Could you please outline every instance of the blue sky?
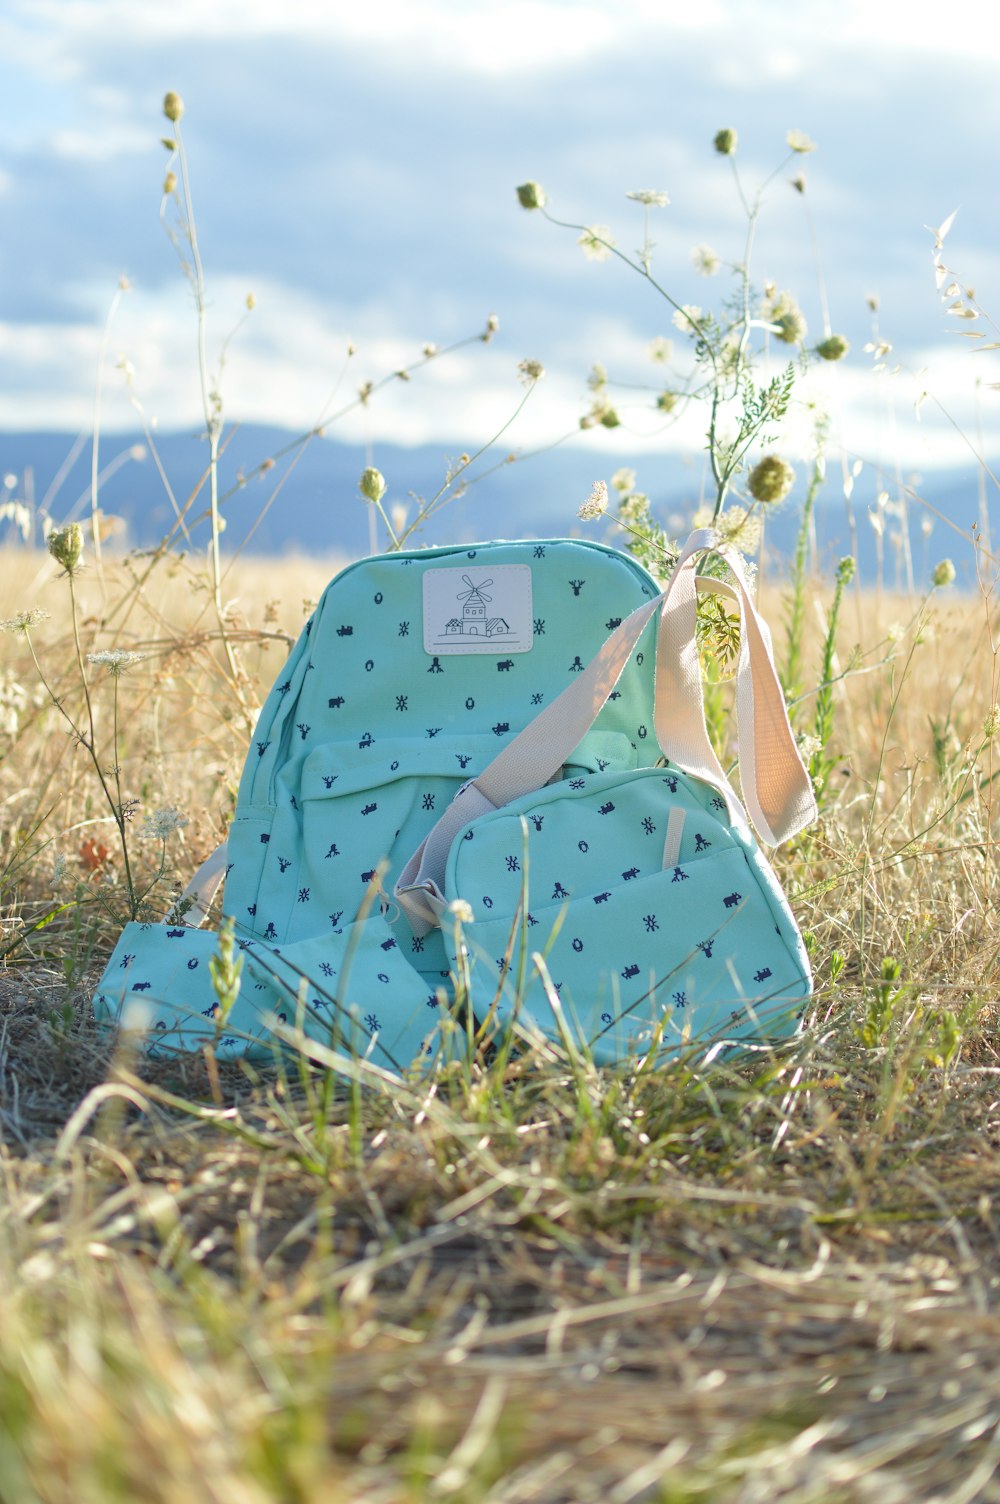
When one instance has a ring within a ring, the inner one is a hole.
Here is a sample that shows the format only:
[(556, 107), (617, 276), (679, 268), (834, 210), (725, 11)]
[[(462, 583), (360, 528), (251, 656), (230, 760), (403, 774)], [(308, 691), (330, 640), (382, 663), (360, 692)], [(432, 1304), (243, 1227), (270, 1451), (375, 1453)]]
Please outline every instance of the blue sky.
[[(248, 291), (257, 303), (229, 346), (221, 383), (227, 416), (306, 429), (366, 381), (499, 319), (498, 334), (392, 388), (336, 430), (352, 441), (440, 442), (456, 453), (481, 443), (506, 422), (522, 397), (517, 362), (538, 359), (548, 372), (502, 441), (514, 448), (548, 443), (576, 430), (594, 360), (636, 386), (663, 378), (647, 354), (655, 335), (682, 341), (653, 291), (620, 265), (589, 263), (571, 235), (518, 208), (513, 188), (528, 178), (543, 182), (557, 215), (609, 226), (623, 249), (639, 245), (643, 213), (626, 192), (651, 187), (671, 196), (653, 215), (654, 273), (678, 299), (713, 308), (732, 286), (731, 274), (699, 278), (690, 251), (707, 243), (727, 262), (740, 256), (745, 227), (727, 162), (711, 150), (720, 126), (739, 130), (739, 172), (751, 192), (783, 158), (789, 128), (808, 133), (818, 150), (787, 165), (768, 191), (753, 257), (753, 278), (795, 291), (816, 339), (824, 324), (807, 208), (814, 223), (833, 327), (853, 342), (849, 360), (821, 370), (804, 396), (827, 409), (847, 456), (922, 472), (962, 462), (979, 428), (995, 453), (1000, 372), (995, 355), (974, 356), (935, 291), (928, 227), (959, 211), (944, 248), (950, 265), (1000, 320), (1000, 241), (994, 159), (1000, 133), (999, 40), (987, 5), (807, 0), (699, 0), (365, 0), (0, 0), (0, 430), (89, 427), (99, 369), (105, 430), (134, 427), (137, 403), (163, 429), (198, 423), (196, 332), (189, 291), (158, 219), (166, 157), (160, 103), (167, 88), (182, 94), (196, 216), (209, 289), (209, 360), (242, 317)], [(698, 450), (700, 418), (666, 426), (639, 391), (622, 399), (616, 450)], [(880, 372), (863, 346), (874, 337), (868, 298), (878, 298), (878, 331), (893, 346)], [(812, 416), (801, 408), (787, 443), (799, 444)], [(808, 179), (804, 200), (788, 183), (798, 170)]]

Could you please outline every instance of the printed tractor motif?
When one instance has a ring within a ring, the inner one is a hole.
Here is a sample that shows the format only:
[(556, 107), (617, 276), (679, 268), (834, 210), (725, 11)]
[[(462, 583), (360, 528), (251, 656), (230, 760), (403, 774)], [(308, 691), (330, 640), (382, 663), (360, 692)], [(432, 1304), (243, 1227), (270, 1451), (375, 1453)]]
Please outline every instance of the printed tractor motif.
[(492, 596), (486, 593), (486, 587), (493, 584), (493, 578), (488, 578), (477, 585), (468, 574), (463, 574), (462, 579), (467, 588), (457, 593), (457, 599), (462, 602), (462, 618), (452, 617), (445, 626), (445, 634), (449, 637), (495, 637), (510, 634), (510, 627), (505, 618), (498, 616), (490, 617), (487, 613), (487, 606), (492, 600)]

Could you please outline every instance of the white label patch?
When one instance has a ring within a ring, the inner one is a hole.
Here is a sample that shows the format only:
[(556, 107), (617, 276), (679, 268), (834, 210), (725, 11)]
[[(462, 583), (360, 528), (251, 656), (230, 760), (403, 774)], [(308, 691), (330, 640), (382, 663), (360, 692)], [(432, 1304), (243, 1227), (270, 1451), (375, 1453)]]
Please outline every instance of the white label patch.
[(465, 567), (428, 569), (423, 576), (424, 649), (431, 654), (493, 654), (499, 656), (530, 651), (532, 644), (532, 609), (531, 570), (529, 565), (479, 565), (473, 560)]

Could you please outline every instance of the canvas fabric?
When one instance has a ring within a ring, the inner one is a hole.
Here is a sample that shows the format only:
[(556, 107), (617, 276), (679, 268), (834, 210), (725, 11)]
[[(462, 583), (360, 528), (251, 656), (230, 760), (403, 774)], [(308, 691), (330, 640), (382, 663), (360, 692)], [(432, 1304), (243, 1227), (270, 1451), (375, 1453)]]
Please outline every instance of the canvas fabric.
[[(245, 764), (229, 836), (223, 910), (233, 917), (246, 968), (238, 1000), (227, 1018), (220, 1021), (207, 963), (218, 937), (186, 924), (126, 926), (94, 996), (98, 1019), (142, 1026), (157, 1053), (211, 1046), (222, 1057), (266, 1055), (274, 1045), (268, 1019), (283, 1014), (317, 1038), (352, 1038), (379, 1064), (396, 1071), (437, 1046), (439, 1011), (451, 996), (451, 963), (440, 931), (417, 933), (390, 896), (400, 870), (462, 785), (491, 762), (585, 666), (623, 616), (658, 594), (657, 582), (625, 554), (583, 540), (544, 540), (430, 549), (365, 558), (341, 572), (327, 588), (263, 706)], [(656, 626), (651, 622), (608, 702), (566, 761), (567, 774), (633, 769), (655, 755), (653, 665)], [(448, 623), (463, 624), (470, 588), (480, 617), (467, 625), (495, 628), (476, 643)], [(515, 637), (495, 630), (510, 586)]]

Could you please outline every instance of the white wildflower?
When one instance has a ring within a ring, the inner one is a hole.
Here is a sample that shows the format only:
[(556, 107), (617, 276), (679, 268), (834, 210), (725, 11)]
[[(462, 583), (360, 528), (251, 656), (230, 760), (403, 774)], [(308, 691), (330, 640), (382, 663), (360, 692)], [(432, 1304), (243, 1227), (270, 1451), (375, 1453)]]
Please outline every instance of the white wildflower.
[(97, 667), (104, 667), (112, 677), (117, 678), (128, 668), (144, 660), (148, 655), (120, 649), (109, 649), (87, 654), (88, 662)]
[(601, 479), (594, 482), (590, 496), (578, 509), (578, 517), (582, 520), (594, 520), (603, 515), (607, 508), (608, 502), (608, 490), (607, 483)]
[(650, 343), (648, 347), (649, 358), (655, 362), (663, 364), (667, 363), (671, 360), (673, 353), (673, 342), (664, 336), (657, 336)]
[(686, 334), (697, 332), (693, 327), (702, 319), (703, 311), (700, 306), (692, 304), (685, 304), (676, 310), (672, 317), (672, 321), (675, 327)]
[(167, 805), (156, 809), (146, 815), (138, 833), (142, 838), (166, 841), (171, 834), (184, 828), (191, 822), (175, 807)]
[(941, 588), (949, 586), (956, 580), (956, 570), (951, 558), (945, 558), (938, 563), (933, 571), (932, 580), (934, 588)]
[(14, 633), (25, 633), (33, 626), (49, 618), (50, 613), (40, 608), (34, 608), (27, 611), (22, 611), (11, 617), (0, 621), (0, 631)]
[(540, 361), (525, 359), (520, 362), (518, 366), (519, 378), (527, 385), (533, 385), (543, 378), (545, 374), (545, 367)]
[(630, 200), (636, 201), (647, 207), (662, 207), (671, 203), (667, 192), (648, 189), (628, 191), (625, 196)]
[(458, 924), (468, 924), (474, 922), (474, 915), (470, 904), (465, 899), (454, 899), (448, 905), (448, 912)]
[(615, 243), (609, 227), (602, 225), (587, 226), (577, 241), (582, 248), (587, 258), (596, 261), (604, 261), (610, 258)]
[(634, 490), (636, 482), (636, 473), (634, 469), (627, 467), (621, 467), (611, 477), (611, 487), (620, 493), (627, 493)]
[(702, 276), (713, 276), (718, 273), (721, 265), (720, 257), (712, 248), (704, 244), (699, 244), (691, 250), (691, 259), (697, 273)]
[(786, 142), (792, 151), (801, 154), (808, 154), (816, 149), (816, 143), (812, 141), (806, 133), (798, 129), (790, 129), (786, 135)]

